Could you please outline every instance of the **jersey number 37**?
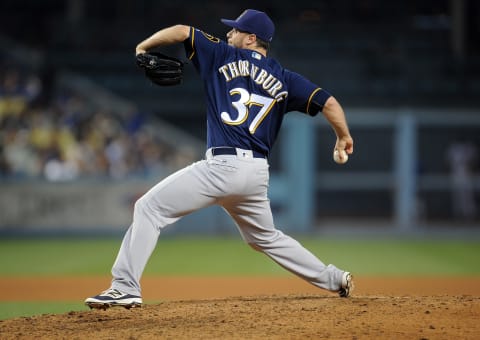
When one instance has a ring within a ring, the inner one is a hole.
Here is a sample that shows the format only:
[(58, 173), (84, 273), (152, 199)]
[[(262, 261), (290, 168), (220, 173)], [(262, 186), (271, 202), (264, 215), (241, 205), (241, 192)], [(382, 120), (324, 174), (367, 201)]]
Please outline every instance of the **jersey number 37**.
[(232, 102), (233, 107), (237, 110), (238, 114), (236, 118), (232, 120), (232, 115), (227, 112), (222, 112), (221, 117), (223, 122), (229, 125), (239, 125), (245, 122), (248, 118), (250, 109), (255, 106), (260, 108), (258, 112), (250, 123), (249, 128), (250, 133), (254, 134), (258, 127), (268, 114), (276, 102), (276, 100), (271, 98), (251, 93), (242, 88), (234, 88), (229, 92), (232, 97), (239, 96), (238, 100)]

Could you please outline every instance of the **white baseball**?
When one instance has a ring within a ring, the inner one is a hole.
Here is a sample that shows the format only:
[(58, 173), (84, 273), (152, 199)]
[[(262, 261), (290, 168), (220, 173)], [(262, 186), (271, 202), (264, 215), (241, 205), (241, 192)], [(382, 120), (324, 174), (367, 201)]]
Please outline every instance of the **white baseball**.
[[(343, 164), (347, 162), (348, 160), (348, 155), (345, 150), (335, 150), (333, 154), (333, 158), (336, 163), (339, 164)], [(341, 151), (342, 158), (340, 158), (340, 153)]]

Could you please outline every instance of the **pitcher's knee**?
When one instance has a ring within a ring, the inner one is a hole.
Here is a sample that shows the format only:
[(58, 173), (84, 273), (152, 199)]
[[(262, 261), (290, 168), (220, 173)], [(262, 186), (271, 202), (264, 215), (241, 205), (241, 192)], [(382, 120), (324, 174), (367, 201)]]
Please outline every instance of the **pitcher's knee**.
[(276, 239), (269, 238), (267, 239), (260, 239), (252, 241), (249, 241), (248, 244), (251, 248), (257, 251), (264, 252), (264, 251), (269, 249), (276, 248), (277, 244)]
[(254, 234), (256, 235), (251, 235), (247, 238), (247, 242), (249, 246), (255, 250), (263, 252), (268, 249), (276, 248), (282, 245), (287, 237), (281, 231), (277, 230), (272, 230), (274, 231), (270, 231)]
[(161, 217), (158, 212), (157, 212), (151, 207), (149, 199), (147, 196), (143, 196), (135, 202), (134, 209), (134, 220), (145, 222), (149, 222), (152, 224), (157, 224), (152, 221), (157, 221)]
[(148, 210), (148, 205), (147, 198), (144, 196), (143, 196), (137, 200), (134, 205), (134, 213), (135, 215), (140, 214), (144, 215), (149, 209)]
[(172, 216), (172, 212), (167, 211), (158, 201), (146, 195), (144, 195), (139, 199), (135, 202), (134, 209), (134, 220), (145, 225), (150, 225), (155, 228), (159, 230), (173, 223), (179, 219), (179, 215), (177, 216)]

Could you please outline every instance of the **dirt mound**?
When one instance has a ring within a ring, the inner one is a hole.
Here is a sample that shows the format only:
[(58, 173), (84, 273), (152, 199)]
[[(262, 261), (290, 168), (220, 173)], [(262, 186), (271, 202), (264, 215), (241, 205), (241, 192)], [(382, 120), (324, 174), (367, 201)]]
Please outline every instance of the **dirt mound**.
[[(355, 277), (356, 288), (351, 298), (343, 299), (332, 293), (325, 292), (294, 277), (259, 278), (223, 277), (146, 277), (142, 282), (145, 307), (134, 309), (113, 308), (108, 310), (76, 311), (61, 315), (45, 315), (0, 321), (0, 339), (226, 339), (369, 339), (373, 338), (390, 339), (477, 339), (480, 330), (480, 277), (458, 277), (391, 278)], [(66, 278), (11, 278), (0, 278), (0, 301), (81, 301), (109, 285), (109, 277), (93, 278), (72, 277)], [(164, 301), (158, 305), (155, 301)]]
[(62, 315), (45, 315), (0, 321), (0, 339), (23, 339), (27, 338), (48, 339), (58, 338), (67, 339), (163, 339), (305, 339), (320, 338), (339, 339), (386, 338), (427, 339), (475, 339), (480, 333), (480, 296), (386, 296), (362, 295), (344, 299), (331, 295), (267, 295), (204, 300), (170, 301), (129, 310), (118, 308), (67, 313)]

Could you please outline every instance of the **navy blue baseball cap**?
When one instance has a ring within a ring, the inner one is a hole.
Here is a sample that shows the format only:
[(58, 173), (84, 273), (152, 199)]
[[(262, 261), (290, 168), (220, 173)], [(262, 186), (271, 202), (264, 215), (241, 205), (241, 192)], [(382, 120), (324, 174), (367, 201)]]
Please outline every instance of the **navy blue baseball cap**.
[(275, 27), (274, 24), (267, 14), (263, 12), (251, 9), (246, 9), (236, 20), (221, 19), (221, 22), (230, 27), (243, 31), (255, 34), (257, 36), (261, 39), (267, 42), (271, 42), (275, 31)]

